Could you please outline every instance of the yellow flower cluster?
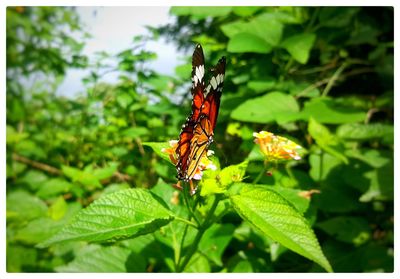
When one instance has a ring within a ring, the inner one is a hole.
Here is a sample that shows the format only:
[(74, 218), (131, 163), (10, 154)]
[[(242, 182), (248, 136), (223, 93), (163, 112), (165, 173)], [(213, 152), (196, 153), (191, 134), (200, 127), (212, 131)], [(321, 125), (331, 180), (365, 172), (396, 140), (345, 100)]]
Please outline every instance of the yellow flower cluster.
[[(205, 155), (201, 158), (196, 170), (195, 174), (192, 178), (196, 180), (201, 180), (201, 179), (203, 175), (203, 171), (208, 169), (215, 170), (218, 168), (216, 166), (208, 157), (213, 155), (215, 153), (211, 150), (208, 150), (206, 155)], [(176, 153), (176, 149), (178, 145), (178, 141), (176, 140), (171, 140), (170, 142), (169, 140), (170, 148), (163, 148), (161, 151), (164, 153), (168, 154), (171, 161), (175, 166), (178, 160), (178, 157)]]
[(273, 133), (265, 131), (261, 131), (259, 132), (254, 132), (253, 135), (255, 138), (254, 142), (259, 145), (262, 153), (266, 156), (266, 160), (271, 161), (289, 160), (292, 159), (296, 160), (300, 160), (301, 158), (298, 153), (298, 151), (302, 147), (290, 140), (284, 137), (274, 135)]

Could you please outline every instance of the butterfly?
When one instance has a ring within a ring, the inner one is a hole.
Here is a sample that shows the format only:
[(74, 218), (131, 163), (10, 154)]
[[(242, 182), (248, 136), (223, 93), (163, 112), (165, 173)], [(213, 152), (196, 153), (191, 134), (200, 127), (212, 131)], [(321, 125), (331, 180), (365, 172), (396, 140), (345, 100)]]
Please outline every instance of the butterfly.
[(192, 98), (191, 113), (182, 127), (176, 151), (177, 157), (176, 167), (178, 180), (182, 180), (187, 182), (191, 182), (195, 175), (201, 159), (207, 153), (209, 145), (213, 142), (214, 130), (216, 125), (219, 109), (225, 73), (226, 58), (222, 57), (218, 62), (215, 67), (211, 69), (211, 77), (206, 87), (205, 84), (205, 70), (203, 49), (199, 43), (195, 49), (192, 58), (192, 90), (191, 88)]

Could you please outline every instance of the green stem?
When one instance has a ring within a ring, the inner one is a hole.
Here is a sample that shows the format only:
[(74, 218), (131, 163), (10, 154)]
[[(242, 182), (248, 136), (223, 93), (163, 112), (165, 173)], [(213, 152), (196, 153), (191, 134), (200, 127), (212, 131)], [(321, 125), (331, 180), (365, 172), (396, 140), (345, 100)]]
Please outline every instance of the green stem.
[(194, 223), (186, 219), (182, 218), (178, 216), (173, 217), (177, 220), (187, 224), (187, 225), (191, 226), (195, 228), (199, 228), (197, 227), (199, 226)]
[(212, 205), (210, 210), (208, 212), (206, 217), (204, 221), (199, 228), (194, 240), (190, 246), (184, 259), (184, 260), (181, 265), (178, 266), (178, 272), (182, 272), (185, 268), (189, 262), (196, 251), (197, 251), (198, 245), (205, 231), (211, 226), (212, 222), (212, 216), (214, 213), (221, 198), (219, 196), (215, 196), (215, 198)]
[(189, 192), (188, 191), (188, 187), (184, 187), (183, 191), (184, 201), (188, 210), (190, 217), (194, 219), (198, 227), (200, 224), (200, 223), (196, 216), (195, 216), (194, 212), (194, 208), (191, 207), (190, 204), (188, 196)]
[(326, 97), (333, 86), (335, 82), (340, 76), (341, 74), (344, 70), (349, 64), (346, 62), (344, 62), (335, 72), (330, 79), (324, 90), (321, 95), (322, 97)]
[(263, 177), (267, 169), (267, 163), (264, 163), (263, 169), (261, 171), (255, 179), (254, 178), (253, 184), (257, 184), (259, 180)]

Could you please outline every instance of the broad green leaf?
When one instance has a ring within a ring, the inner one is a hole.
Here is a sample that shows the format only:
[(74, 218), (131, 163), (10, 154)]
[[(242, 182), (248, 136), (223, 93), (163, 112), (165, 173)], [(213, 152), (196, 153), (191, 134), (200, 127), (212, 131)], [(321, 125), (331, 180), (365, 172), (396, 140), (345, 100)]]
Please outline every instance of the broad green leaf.
[(304, 33), (302, 34), (294, 35), (284, 40), (281, 44), (281, 46), (287, 50), (295, 60), (302, 64), (306, 64), (309, 58), (310, 52), (314, 44), (316, 37), (316, 35), (312, 33), (312, 34), (308, 33)]
[(103, 247), (99, 245), (91, 245), (86, 247), (79, 253), (75, 259), (66, 265), (57, 267), (55, 271), (62, 272), (81, 272), (79, 273), (88, 272), (105, 272), (109, 273), (116, 272), (146, 272), (146, 259), (126, 248), (114, 246)]
[(108, 184), (106, 188), (104, 190), (101, 195), (105, 195), (110, 194), (114, 192), (131, 188), (129, 184), (125, 182), (121, 183), (116, 183)]
[(235, 182), (239, 182), (242, 181), (247, 167), (248, 165), (248, 161), (245, 161), (236, 165), (232, 165), (225, 168), (218, 172), (210, 170), (205, 174), (199, 185), (201, 189), (200, 195), (205, 196), (225, 192), (228, 187)]
[(231, 117), (236, 120), (248, 122), (263, 123), (267, 123), (275, 121), (280, 122), (286, 122), (295, 119), (297, 116), (299, 111), (299, 107), (296, 100), (291, 96), (281, 92), (276, 91), (267, 94), (263, 96), (247, 100), (231, 112)]
[(127, 137), (135, 139), (149, 134), (151, 132), (145, 127), (130, 127), (132, 128), (128, 128), (122, 131), (122, 135)]
[(249, 16), (253, 14), (259, 10), (263, 8), (264, 7), (247, 6), (236, 6), (232, 8), (234, 13), (239, 16), (244, 17), (245, 17)]
[(272, 187), (268, 186), (271, 190), (276, 192), (292, 204), (296, 209), (296, 210), (302, 214), (304, 214), (308, 208), (310, 203), (310, 200), (301, 196), (300, 194), (303, 190), (289, 188), (285, 187), (276, 186), (272, 186)]
[(38, 252), (35, 248), (27, 247), (20, 245), (8, 245), (6, 250), (7, 260), (6, 262), (7, 266), (7, 272), (13, 273), (20, 272), (26, 272), (25, 267), (35, 267), (37, 263), (38, 259)]
[(316, 224), (316, 226), (335, 238), (340, 241), (351, 243), (357, 246), (361, 245), (368, 241), (371, 237), (371, 229), (366, 219), (358, 217), (344, 216), (346, 217), (335, 217)]
[(267, 272), (272, 272), (273, 270), (272, 266), (269, 261), (266, 261), (266, 259), (254, 253), (250, 250), (244, 250), (246, 251), (241, 250), (235, 255), (229, 259), (226, 265), (226, 271), (232, 273), (246, 273)]
[(89, 189), (90, 190), (94, 188), (101, 188), (102, 186), (99, 180), (90, 170), (84, 171), (81, 170), (76, 168), (63, 165), (61, 168), (63, 172), (67, 177), (71, 178), (73, 182), (79, 182)]
[(54, 203), (49, 207), (48, 211), (48, 215), (50, 216), (50, 218), (56, 221), (61, 219), (62, 218), (63, 218), (67, 211), (68, 207), (68, 206), (63, 197), (62, 196), (58, 198), (54, 201)]
[(394, 143), (394, 129), (393, 125), (384, 124), (380, 123), (368, 124), (350, 123), (339, 126), (336, 132), (338, 136), (345, 139), (356, 140), (367, 140), (379, 138), (387, 138), (386, 142)]
[(277, 193), (265, 187), (247, 184), (243, 184), (239, 194), (230, 195), (230, 199), (234, 208), (243, 219), (249, 222), (258, 229), (271, 238), (293, 251), (321, 265), (327, 272), (332, 272), (332, 268), (323, 253), (313, 231), (310, 227), (306, 219), (291, 205)]
[(27, 139), (24, 139), (14, 144), (14, 148), (17, 153), (21, 155), (32, 159), (36, 158), (41, 159), (46, 159), (46, 154), (43, 148), (35, 142), (31, 140)]
[(191, 63), (189, 63), (185, 64), (179, 65), (175, 67), (175, 73), (182, 79), (186, 79), (190, 77), (190, 72), (191, 74), (192, 67)]
[[(283, 31), (283, 25), (276, 16), (276, 13), (263, 13), (248, 21), (240, 20), (222, 25), (221, 28), (222, 32), (231, 39), (242, 33), (252, 34), (266, 43), (270, 48), (278, 45), (281, 39)], [(266, 25), (270, 28), (265, 28)]]
[(133, 101), (133, 99), (131, 95), (127, 93), (123, 92), (124, 93), (119, 93), (117, 97), (116, 98), (117, 102), (122, 108), (126, 109)]
[(40, 171), (34, 170), (30, 170), (26, 172), (26, 173), (20, 180), (20, 182), (26, 183), (28, 185), (31, 190), (36, 190), (42, 187), (42, 185), (46, 183), (48, 180), (48, 178), (45, 173)]
[(222, 266), (223, 264), (221, 258), (232, 237), (233, 232), (235, 228), (232, 224), (215, 224), (209, 228), (204, 234), (199, 244), (199, 251), (209, 259), (213, 261), (216, 265)]
[(263, 40), (263, 39), (256, 35), (249, 33), (242, 32), (237, 34), (230, 39), (228, 43), (227, 49), (229, 52), (236, 53), (247, 53), (245, 52), (262, 53), (262, 54), (269, 53), (271, 50), (271, 46)]
[(367, 113), (359, 109), (341, 104), (332, 99), (328, 98), (320, 98), (314, 98), (309, 101), (305, 103), (303, 110), (301, 112), (301, 119), (308, 121), (309, 118), (312, 117), (317, 120), (321, 123), (328, 124), (339, 124), (357, 122), (364, 121)]
[(194, 19), (204, 19), (210, 17), (219, 17), (228, 15), (231, 11), (233, 7), (219, 7), (211, 6), (213, 7), (201, 6), (185, 6), (181, 6), (177, 7), (171, 7), (170, 12), (172, 14), (179, 16), (189, 15)]
[(310, 154), (309, 159), (310, 169), (309, 173), (311, 178), (315, 181), (322, 181), (326, 179), (330, 174), (332, 170), (339, 167), (343, 164), (342, 160), (328, 153), (323, 152), (320, 150), (319, 154), (315, 153)]
[(56, 233), (81, 209), (81, 205), (76, 202), (74, 203), (69, 203), (67, 209), (67, 210), (64, 214), (62, 219), (57, 221), (54, 220), (49, 217), (41, 217), (33, 220), (29, 222), (26, 226), (19, 230), (15, 236), (15, 239), (24, 243), (29, 244), (37, 244), (44, 241)]
[(379, 41), (378, 37), (381, 33), (381, 29), (378, 27), (373, 25), (367, 24), (363, 24), (354, 28), (347, 42), (348, 45), (359, 45), (364, 44), (377, 45)]
[(124, 238), (134, 237), (138, 235), (149, 233), (154, 231), (170, 222), (173, 218), (172, 213), (149, 191), (142, 189), (127, 189), (104, 196), (95, 201), (76, 215), (73, 220), (55, 235), (40, 245), (40, 247), (45, 247), (55, 243), (80, 240), (94, 242), (109, 241)]
[[(354, 270), (363, 270), (367, 272), (377, 271), (384, 272), (393, 272), (394, 257), (392, 253), (388, 253), (387, 247), (371, 242), (356, 248), (352, 245), (330, 239), (328, 239), (323, 246), (325, 252), (330, 255), (332, 264), (334, 268), (335, 272), (354, 272)], [(321, 269), (314, 268), (311, 272), (321, 272)]]
[(347, 26), (351, 21), (354, 16), (359, 12), (360, 8), (361, 7), (323, 7), (319, 13), (318, 18), (319, 16), (319, 21), (322, 26), (332, 27), (339, 28)]
[(96, 168), (91, 172), (95, 178), (96, 176), (96, 178), (101, 181), (102, 180), (107, 179), (113, 176), (116, 171), (117, 171), (118, 163), (114, 162), (110, 162), (109, 164), (103, 167)]
[(254, 80), (247, 83), (248, 88), (252, 89), (257, 93), (265, 92), (274, 88), (276, 84), (276, 81), (273, 79), (269, 79), (271, 80), (258, 80), (256, 81)]
[(36, 197), (25, 191), (20, 190), (18, 191), (12, 192), (8, 194), (6, 200), (7, 214), (7, 218), (9, 217), (17, 220), (22, 222), (31, 220), (39, 217), (46, 216), (47, 212), (47, 205), (43, 201)]
[(375, 168), (380, 168), (387, 164), (392, 160), (392, 155), (394, 154), (389, 151), (385, 150), (365, 149), (349, 149), (345, 151), (345, 155), (349, 157), (355, 158), (362, 161)]
[(158, 155), (163, 159), (171, 163), (172, 164), (168, 154), (162, 151), (165, 149), (171, 148), (170, 144), (167, 142), (144, 142), (142, 143), (144, 146), (148, 146), (152, 148), (154, 152)]
[(8, 125), (6, 127), (6, 144), (14, 144), (29, 137), (29, 134), (24, 132), (20, 133), (17, 132), (12, 126)]
[(210, 264), (205, 255), (201, 253), (195, 253), (187, 265), (184, 270), (185, 273), (207, 273), (211, 272), (211, 269)]
[(394, 171), (393, 160), (390, 163), (380, 168), (372, 170), (364, 174), (364, 177), (370, 182), (368, 190), (360, 197), (360, 202), (369, 202), (373, 200), (393, 200), (394, 194)]
[(367, 210), (364, 206), (359, 200), (359, 192), (345, 184), (343, 180), (340, 176), (342, 173), (338, 170), (333, 172), (326, 182), (324, 182), (320, 189), (320, 194), (313, 196), (313, 202), (317, 207), (321, 211), (331, 213), (345, 213), (354, 211), (358, 211)]
[(348, 164), (348, 159), (344, 154), (344, 150), (341, 145), (338, 139), (334, 135), (330, 133), (329, 129), (319, 123), (314, 119), (310, 118), (308, 127), (308, 131), (313, 138), (314, 138), (319, 146), (326, 151), (344, 162), (346, 164)]
[(233, 183), (242, 181), (245, 174), (246, 169), (248, 165), (248, 161), (243, 161), (242, 163), (235, 165), (233, 165), (226, 167), (220, 171), (219, 176), (219, 182), (223, 188), (226, 188)]
[(46, 181), (46, 182), (42, 184), (36, 193), (37, 196), (44, 199), (68, 192), (73, 186), (71, 183), (61, 178), (53, 178)]

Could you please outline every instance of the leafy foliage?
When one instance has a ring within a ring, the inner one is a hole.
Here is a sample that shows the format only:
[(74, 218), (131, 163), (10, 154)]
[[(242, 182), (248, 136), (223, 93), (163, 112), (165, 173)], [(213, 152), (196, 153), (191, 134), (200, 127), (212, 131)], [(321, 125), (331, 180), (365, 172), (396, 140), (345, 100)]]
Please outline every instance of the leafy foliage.
[[(134, 37), (132, 46), (118, 53), (98, 52), (95, 57), (85, 57), (82, 52), (87, 35), (73, 7), (7, 7), (7, 125), (6, 130), (7, 158), (7, 272), (330, 272), (393, 272), (394, 170), (393, 7), (238, 7), (172, 7), (170, 12), (175, 21), (160, 27), (148, 27), (148, 34)], [(170, 148), (168, 141), (178, 138), (180, 128), (190, 110), (190, 61), (188, 56), (171, 77), (147, 68), (147, 63), (157, 58), (157, 54), (146, 50), (146, 42), (156, 41), (160, 37), (174, 42), (179, 49), (192, 50), (195, 43), (202, 43), (208, 61), (215, 63), (224, 54), (227, 58), (227, 68), (217, 126), (215, 130), (212, 161), (218, 169), (205, 171), (196, 195), (190, 197), (186, 183), (181, 191), (176, 190), (176, 171), (163, 148)], [(293, 140), (304, 148), (301, 160), (281, 165), (270, 164), (254, 143), (253, 132), (267, 130)], [(65, 74), (71, 68), (85, 69), (84, 92), (66, 99), (56, 93)], [(104, 82), (111, 71), (118, 76), (118, 82)]]

